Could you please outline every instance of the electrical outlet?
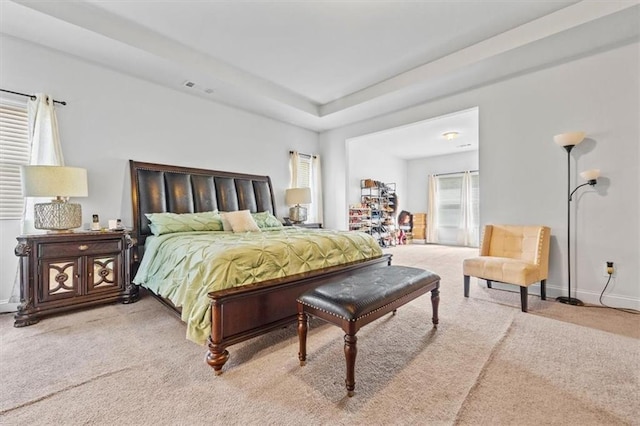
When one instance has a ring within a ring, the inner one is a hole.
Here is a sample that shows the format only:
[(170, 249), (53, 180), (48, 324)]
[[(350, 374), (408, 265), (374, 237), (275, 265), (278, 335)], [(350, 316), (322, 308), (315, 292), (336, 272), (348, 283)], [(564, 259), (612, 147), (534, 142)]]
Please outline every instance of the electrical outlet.
[(616, 270), (614, 266), (614, 262), (612, 261), (606, 261), (604, 264), (604, 270), (603, 275), (607, 277), (611, 275), (613, 278), (616, 274)]

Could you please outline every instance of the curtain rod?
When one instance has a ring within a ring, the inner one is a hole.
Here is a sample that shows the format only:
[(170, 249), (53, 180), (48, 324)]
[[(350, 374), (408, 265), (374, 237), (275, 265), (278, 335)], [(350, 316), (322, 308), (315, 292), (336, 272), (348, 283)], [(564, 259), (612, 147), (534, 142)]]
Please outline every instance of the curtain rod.
[[(309, 158), (316, 158), (316, 155), (306, 154), (302, 153), (298, 153), (298, 155), (303, 156)], [(295, 152), (293, 151), (289, 151), (289, 154), (291, 155)]]
[[(36, 96), (8, 90), (4, 89), (0, 89), (0, 91), (9, 93), (26, 97), (28, 97), (32, 100), (36, 100)], [(68, 104), (64, 101), (59, 101), (54, 99), (53, 102), (56, 103), (66, 106)]]
[[(444, 176), (448, 175), (461, 174), (465, 172), (466, 171), (462, 171), (458, 172), (454, 172), (446, 173), (436, 174), (433, 176)], [(467, 172), (471, 173), (475, 172), (479, 172), (479, 170), (470, 170)]]

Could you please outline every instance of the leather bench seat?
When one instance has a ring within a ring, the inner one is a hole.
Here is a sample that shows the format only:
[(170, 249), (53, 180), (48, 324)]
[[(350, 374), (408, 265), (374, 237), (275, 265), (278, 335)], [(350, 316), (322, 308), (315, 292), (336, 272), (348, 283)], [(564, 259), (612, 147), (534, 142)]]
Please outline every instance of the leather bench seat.
[(345, 333), (345, 352), (347, 371), (345, 383), (349, 396), (352, 396), (355, 386), (354, 369), (356, 352), (356, 333), (363, 326), (388, 313), (393, 312), (399, 307), (416, 298), (430, 291), (433, 313), (432, 321), (435, 327), (438, 323), (438, 313), (440, 277), (431, 271), (410, 267), (392, 266), (361, 271), (314, 288), (298, 297), (298, 329), (300, 349), (299, 354), (300, 365), (304, 365), (306, 360), (306, 340), (308, 325), (308, 316), (312, 315), (342, 328)]

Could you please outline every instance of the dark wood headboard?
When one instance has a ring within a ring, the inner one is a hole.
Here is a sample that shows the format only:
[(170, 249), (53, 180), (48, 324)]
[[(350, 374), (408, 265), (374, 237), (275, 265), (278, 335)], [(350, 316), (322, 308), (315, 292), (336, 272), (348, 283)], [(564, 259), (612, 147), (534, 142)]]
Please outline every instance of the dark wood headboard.
[(210, 211), (217, 209), (223, 211), (249, 210), (254, 213), (268, 211), (276, 216), (275, 201), (271, 181), (268, 176), (263, 176), (167, 165), (142, 162), (130, 160), (131, 188), (133, 212), (133, 236), (138, 239), (138, 247), (143, 247), (146, 238), (151, 232), (145, 213), (160, 213), (164, 212), (187, 213)]

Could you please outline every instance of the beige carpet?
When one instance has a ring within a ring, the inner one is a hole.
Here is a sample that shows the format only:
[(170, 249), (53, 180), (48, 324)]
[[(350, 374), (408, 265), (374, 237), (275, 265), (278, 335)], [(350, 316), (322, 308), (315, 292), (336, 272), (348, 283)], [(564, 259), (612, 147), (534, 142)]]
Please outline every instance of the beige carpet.
[(461, 260), (477, 252), (473, 249), (412, 245), (393, 248), (394, 263), (429, 268), (442, 276), (439, 329), (430, 328), (430, 299), (426, 295), (401, 308), (395, 316), (387, 316), (360, 330), (356, 366), (356, 395), (349, 399), (344, 388), (344, 360), (341, 329), (313, 320), (308, 339), (308, 361), (305, 367), (298, 366), (296, 327), (289, 327), (231, 347), (231, 358), (218, 378), (204, 362), (204, 348), (185, 340), (185, 326), (157, 301), (147, 296), (134, 305), (112, 305), (48, 318), (31, 327), (14, 329), (11, 315), (0, 315), (0, 425), (52, 424), (155, 425), (254, 424), (258, 425), (331, 424), (385, 425), (390, 424), (470, 425), (533, 424), (583, 425), (640, 425), (640, 316), (607, 309), (577, 308), (529, 296), (530, 314), (520, 312), (519, 293), (490, 289), (472, 280), (471, 297), (465, 300), (462, 293)]

